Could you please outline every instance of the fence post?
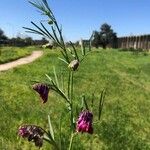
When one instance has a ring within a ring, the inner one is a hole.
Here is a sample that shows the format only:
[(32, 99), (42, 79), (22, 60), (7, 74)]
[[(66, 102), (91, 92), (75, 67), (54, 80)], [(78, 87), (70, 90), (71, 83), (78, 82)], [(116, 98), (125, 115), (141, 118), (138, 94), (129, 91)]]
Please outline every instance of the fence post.
[(150, 50), (150, 35), (148, 35), (148, 50)]
[(145, 35), (145, 43), (144, 46), (145, 44), (145, 49), (148, 50), (148, 35)]
[(135, 36), (134, 47), (134, 49), (137, 49), (137, 43), (138, 45), (137, 36)]
[(140, 48), (140, 43), (141, 41), (140, 36), (138, 36), (138, 48)]

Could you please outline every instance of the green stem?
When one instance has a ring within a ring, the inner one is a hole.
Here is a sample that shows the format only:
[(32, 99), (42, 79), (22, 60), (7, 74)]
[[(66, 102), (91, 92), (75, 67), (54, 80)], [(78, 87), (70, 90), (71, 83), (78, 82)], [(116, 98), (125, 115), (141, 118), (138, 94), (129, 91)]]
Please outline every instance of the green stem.
[(71, 91), (70, 98), (72, 103), (73, 95), (73, 71), (71, 71), (71, 87), (70, 91), (71, 89), (70, 93)]
[[(54, 22), (54, 23), (59, 33), (60, 39), (62, 41), (60, 41), (63, 47), (64, 48), (60, 47), (64, 50), (65, 53), (67, 62), (69, 63), (69, 59), (66, 48), (65, 43), (63, 38), (62, 33), (57, 23), (57, 21)], [(55, 20), (56, 20), (56, 19), (55, 18)]]
[(71, 128), (73, 133), (74, 131), (74, 123), (73, 110), (73, 71), (71, 71), (70, 80), (70, 106), (71, 110), (70, 114), (71, 112), (70, 116), (71, 118), (70, 117), (71, 121)]
[(73, 133), (72, 133), (70, 138), (70, 142), (68, 150), (71, 150), (72, 149), (73, 139), (75, 134)]
[(70, 78), (71, 74), (71, 71), (69, 71), (68, 80), (68, 97), (70, 100), (70, 80), (71, 76)]

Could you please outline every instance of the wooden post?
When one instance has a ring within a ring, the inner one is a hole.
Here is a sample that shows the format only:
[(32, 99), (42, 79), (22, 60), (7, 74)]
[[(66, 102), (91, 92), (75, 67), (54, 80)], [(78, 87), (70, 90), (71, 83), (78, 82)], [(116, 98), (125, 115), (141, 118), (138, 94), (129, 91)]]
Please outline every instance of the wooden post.
[(148, 50), (150, 50), (150, 35), (148, 35)]
[(131, 43), (131, 37), (129, 35), (128, 40), (128, 48), (130, 48), (130, 43), (131, 45), (130, 41)]
[(126, 37), (123, 37), (122, 42), (122, 46), (120, 47), (124, 48), (125, 38)]
[(145, 50), (145, 35), (143, 35), (142, 38), (142, 49)]
[(142, 44), (143, 38), (143, 36), (140, 36), (140, 47), (142, 50), (143, 42)]
[(145, 43), (144, 46), (145, 44), (145, 49), (148, 50), (148, 35), (145, 35)]
[(126, 47), (128, 50), (128, 40), (129, 40), (127, 36), (126, 38)]
[(126, 48), (127, 38), (125, 36), (124, 41), (124, 48)]
[(121, 46), (122, 42), (122, 38), (120, 38), (122, 37), (118, 38), (118, 48), (123, 48)]
[(144, 45), (143, 44), (144, 40), (144, 36), (142, 34), (141, 38), (141, 42), (140, 47), (142, 49), (144, 49)]
[(134, 36), (133, 39), (133, 48), (135, 49), (136, 40), (136, 36)]
[(136, 37), (134, 36), (133, 35), (132, 42), (132, 46), (135, 50), (134, 45), (135, 40), (136, 42)]
[(134, 49), (137, 49), (138, 41), (137, 35), (136, 37), (135, 35), (134, 47)]
[(138, 50), (140, 48), (141, 44), (141, 38), (142, 37), (138, 36)]

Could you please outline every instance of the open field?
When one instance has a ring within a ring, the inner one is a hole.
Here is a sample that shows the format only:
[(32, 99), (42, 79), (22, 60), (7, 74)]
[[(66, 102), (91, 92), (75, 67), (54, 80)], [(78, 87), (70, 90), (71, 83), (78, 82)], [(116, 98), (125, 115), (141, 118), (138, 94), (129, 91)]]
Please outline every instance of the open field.
[[(107, 88), (104, 106), (102, 114), (102, 119), (100, 123), (94, 123), (94, 135), (80, 134), (75, 137), (73, 145), (73, 150), (83, 150), (83, 146), (88, 150), (98, 150), (102, 149), (107, 150), (150, 150), (150, 108), (149, 110), (150, 102), (150, 55), (144, 55), (144, 53), (136, 54), (129, 52), (123, 52), (116, 50), (94, 50), (87, 57), (80, 66), (78, 71), (75, 74), (75, 91), (74, 100), (79, 101), (82, 93), (85, 93), (88, 103), (90, 104), (92, 98), (91, 96), (94, 92), (94, 118), (97, 118), (97, 106), (99, 99), (99, 95), (103, 88)], [(23, 139), (18, 138), (17, 134), (17, 130), (20, 124), (36, 124), (44, 128), (48, 128), (47, 119), (47, 114), (50, 113), (54, 129), (58, 129), (60, 115), (64, 115), (62, 125), (64, 134), (63, 149), (66, 150), (65, 144), (68, 140), (69, 131), (68, 114), (66, 109), (64, 109), (64, 104), (60, 97), (55, 95), (53, 92), (49, 94), (49, 99), (46, 104), (42, 104), (37, 94), (30, 88), (34, 81), (44, 81), (48, 79), (44, 76), (47, 74), (53, 77), (53, 66), (55, 66), (57, 72), (61, 79), (62, 72), (67, 74), (63, 63), (57, 59), (59, 55), (57, 51), (45, 50), (43, 56), (33, 63), (10, 70), (6, 72), (0, 72), (0, 99), (1, 103), (0, 112), (1, 115), (0, 120), (0, 128), (1, 132), (0, 137), (0, 149), (5, 150), (32, 150), (36, 149), (33, 143), (30, 143)], [(45, 143), (42, 149), (49, 149), (48, 145)], [(63, 81), (67, 81), (65, 77)], [(55, 136), (59, 136), (57, 132)]]
[(0, 47), (0, 64), (1, 64), (15, 60), (23, 57), (28, 55), (32, 53), (32, 51), (38, 49), (35, 47), (21, 47), (23, 48), (15, 47), (16, 48), (12, 47)]

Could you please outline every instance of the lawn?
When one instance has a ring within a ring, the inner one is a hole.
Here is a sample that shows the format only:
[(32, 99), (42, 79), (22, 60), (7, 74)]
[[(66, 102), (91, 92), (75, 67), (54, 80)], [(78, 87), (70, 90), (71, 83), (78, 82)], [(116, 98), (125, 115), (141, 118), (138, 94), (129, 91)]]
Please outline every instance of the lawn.
[(15, 60), (31, 54), (33, 50), (37, 50), (37, 48), (35, 47), (21, 47), (23, 48), (15, 47), (0, 47), (0, 64), (1, 64)]
[[(94, 92), (94, 107), (93, 111), (94, 115), (94, 121), (97, 117), (98, 108), (97, 108), (100, 92), (106, 87), (106, 95), (102, 115), (101, 122), (94, 123), (94, 133), (92, 136), (87, 134), (78, 134), (74, 139), (73, 150), (98, 150), (102, 149), (107, 150), (146, 150), (150, 149), (150, 84), (150, 55), (144, 55), (144, 53), (137, 54), (130, 52), (125, 52), (117, 50), (93, 50), (80, 65), (79, 69), (75, 74), (75, 81), (74, 85), (76, 95), (74, 95), (74, 99), (78, 105), (79, 100), (80, 101), (82, 93), (85, 93), (88, 104), (91, 105), (92, 95)], [(1, 131), (0, 138), (0, 149), (5, 150), (32, 150), (36, 149), (33, 143), (30, 143), (23, 139), (17, 137), (17, 130), (19, 125), (25, 123), (36, 124), (44, 128), (48, 128), (47, 119), (47, 114), (50, 114), (56, 137), (59, 136), (57, 132), (60, 118), (62, 119), (63, 133), (62, 149), (66, 150), (69, 132), (68, 113), (64, 106), (65, 105), (58, 95), (56, 96), (52, 91), (49, 95), (49, 99), (46, 104), (42, 104), (38, 95), (30, 88), (34, 81), (43, 81), (47, 80), (45, 73), (53, 77), (53, 65), (56, 69), (60, 80), (65, 75), (68, 73), (61, 61), (57, 59), (59, 55), (57, 50), (45, 50), (43, 56), (31, 64), (26, 65), (4, 72), (0, 72), (0, 98), (1, 102), (0, 113), (1, 114), (0, 121), (0, 127)], [(44, 143), (43, 150), (50, 149), (46, 143)], [(64, 81), (66, 81), (65, 76), (64, 77)]]

